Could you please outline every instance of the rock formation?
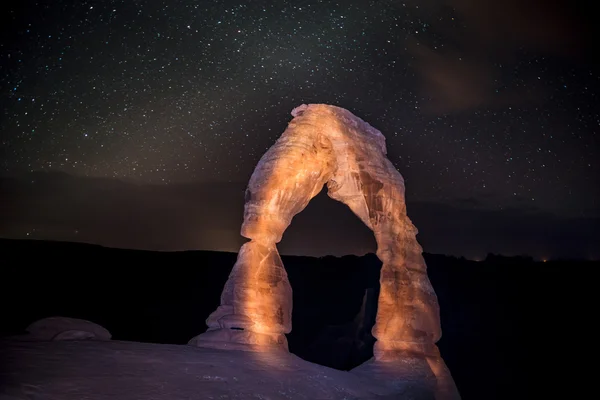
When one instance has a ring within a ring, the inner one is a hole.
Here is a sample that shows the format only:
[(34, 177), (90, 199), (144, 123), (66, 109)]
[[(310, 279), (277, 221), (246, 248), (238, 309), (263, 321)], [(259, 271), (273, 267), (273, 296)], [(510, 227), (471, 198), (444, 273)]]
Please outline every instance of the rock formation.
[[(382, 263), (377, 317), (372, 332), (377, 341), (374, 347), (375, 364), (361, 368), (362, 372), (380, 374), (382, 365), (387, 372), (394, 365), (403, 365), (402, 360), (417, 358), (420, 368), (438, 380), (436, 399), (458, 397), (451, 377), (435, 345), (441, 335), (437, 297), (429, 281), (421, 247), (416, 239), (417, 230), (406, 214), (404, 179), (386, 156), (385, 138), (379, 131), (345, 109), (322, 104), (300, 105), (292, 111), (293, 119), (284, 133), (262, 157), (251, 177), (247, 189), (242, 235), (250, 240), (241, 247), (237, 260), (222, 293), (220, 307), (207, 319), (208, 331), (191, 340), (191, 345), (263, 351), (267, 349), (288, 349), (285, 334), (291, 332), (292, 291), (276, 246), (294, 216), (303, 210), (325, 184), (330, 197), (347, 205), (374, 233), (378, 248), (377, 255)], [(411, 372), (400, 368), (402, 374)]]
[(88, 340), (98, 340), (103, 341), (110, 340), (111, 336), (110, 332), (101, 326), (90, 321), (79, 319), (63, 317), (49, 317), (38, 320), (31, 324), (26, 328), (27, 334), (20, 338), (21, 340), (42, 341)]

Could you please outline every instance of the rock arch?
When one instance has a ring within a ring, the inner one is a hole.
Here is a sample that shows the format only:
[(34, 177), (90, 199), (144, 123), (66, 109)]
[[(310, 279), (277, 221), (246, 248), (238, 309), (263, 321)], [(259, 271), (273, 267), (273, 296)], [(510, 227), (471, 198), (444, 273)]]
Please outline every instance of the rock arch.
[(330, 197), (345, 204), (373, 231), (377, 244), (377, 255), (383, 263), (380, 280), (381, 285), (376, 323), (372, 331), (377, 340), (374, 351), (376, 361), (394, 360), (415, 353), (441, 360), (435, 344), (441, 336), (438, 301), (427, 275), (421, 247), (416, 240), (417, 230), (406, 214), (404, 179), (386, 156), (385, 138), (379, 131), (345, 109), (324, 104), (311, 104), (298, 106), (291, 112), (294, 117), (283, 134), (261, 158), (250, 179), (246, 193), (244, 219), (240, 234), (250, 240), (241, 247), (237, 260), (222, 293), (220, 307), (207, 318), (208, 331), (191, 340), (191, 344), (210, 347), (263, 350), (267, 348), (287, 348), (285, 333), (291, 332), (292, 290), (276, 246), (294, 216), (303, 210), (326, 184)]

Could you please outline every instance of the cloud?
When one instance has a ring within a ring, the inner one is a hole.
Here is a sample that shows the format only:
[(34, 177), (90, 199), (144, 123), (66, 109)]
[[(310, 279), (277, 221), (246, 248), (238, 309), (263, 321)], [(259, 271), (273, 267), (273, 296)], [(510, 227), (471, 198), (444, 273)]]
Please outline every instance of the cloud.
[[(198, 249), (236, 252), (245, 240), (239, 233), (243, 215), (244, 183), (195, 183), (171, 185), (142, 185), (110, 179), (77, 177), (55, 173), (36, 173), (17, 179), (0, 179), (0, 237), (76, 241), (99, 244), (112, 247), (158, 250), (175, 250)], [(409, 216), (420, 231), (418, 238), (426, 252), (481, 258), (490, 252), (512, 255), (527, 253), (537, 257), (551, 257), (568, 256), (586, 258), (600, 258), (596, 244), (600, 241), (600, 219), (566, 219), (532, 209), (519, 207), (491, 211), (474, 198), (452, 203), (411, 202), (407, 204)], [(346, 206), (330, 199), (323, 192), (314, 199), (303, 212), (296, 216), (278, 247), (282, 254), (327, 255), (362, 254), (376, 251), (373, 235)]]
[(491, 108), (528, 105), (540, 102), (546, 91), (539, 83), (533, 81), (529, 83), (525, 82), (519, 87), (509, 87), (503, 86), (501, 75), (494, 64), (490, 61), (469, 54), (463, 55), (456, 51), (435, 51), (424, 45), (413, 43), (410, 47), (416, 59), (416, 68), (421, 79), (419, 89), (419, 95), (426, 100), (420, 107), (422, 112), (429, 114), (447, 114), (484, 107)]
[(498, 107), (527, 105), (541, 102), (547, 92), (546, 88), (525, 70), (519, 72), (520, 82), (511, 82), (514, 73), (507, 73), (527, 57), (540, 56), (561, 57), (567, 59), (584, 59), (594, 52), (589, 40), (592, 26), (583, 15), (577, 2), (529, 0), (492, 1), (488, 0), (408, 0), (407, 4), (412, 5), (420, 19), (428, 24), (427, 33), (415, 33), (409, 40), (407, 49), (415, 59), (415, 69), (419, 78), (418, 92), (424, 101), (421, 106), (422, 112), (437, 114), (452, 113), (484, 107)]
[(577, 55), (590, 49), (586, 48), (594, 43), (587, 36), (595, 29), (588, 6), (580, 1), (553, 0), (555, 1), (534, 0), (406, 0), (401, 2), (413, 7), (420, 12), (420, 17), (429, 22), (432, 27), (445, 35), (443, 39), (474, 49), (490, 49), (493, 53), (503, 49), (511, 52), (523, 48), (555, 54)]
[(421, 78), (420, 95), (428, 100), (422, 107), (422, 111), (436, 113), (449, 113), (479, 107), (489, 103), (494, 91), (491, 67), (481, 60), (468, 60), (453, 52), (444, 54), (433, 51), (424, 45), (413, 44), (412, 50), (417, 59), (416, 67)]
[(574, 1), (516, 0), (441, 0), (441, 2), (455, 9), (459, 17), (468, 27), (467, 32), (474, 34), (470, 37), (476, 47), (491, 47), (498, 51), (503, 47), (510, 51), (526, 48), (542, 52), (572, 56), (577, 54), (584, 50), (583, 34), (587, 28), (585, 18), (581, 11), (581, 5)]

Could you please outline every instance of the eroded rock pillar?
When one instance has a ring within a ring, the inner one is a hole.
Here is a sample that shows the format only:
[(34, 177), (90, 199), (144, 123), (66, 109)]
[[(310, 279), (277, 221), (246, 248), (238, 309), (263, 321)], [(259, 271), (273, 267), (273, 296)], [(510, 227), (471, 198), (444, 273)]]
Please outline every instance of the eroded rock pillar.
[(192, 339), (189, 344), (221, 348), (237, 348), (245, 350), (263, 350), (267, 347), (287, 349), (285, 334), (291, 332), (292, 290), (276, 246), (294, 216), (305, 208), (309, 202), (322, 188), (332, 173), (334, 162), (330, 143), (310, 119), (290, 123), (288, 129), (260, 160), (250, 180), (246, 193), (244, 219), (240, 233), (251, 241), (242, 246), (235, 264), (222, 293), (220, 307), (206, 320), (210, 330)]
[[(374, 346), (374, 359), (356, 368), (352, 372), (383, 381), (381, 396), (397, 393), (400, 387), (407, 398), (430, 398), (438, 400), (458, 400), (460, 397), (449, 370), (440, 355), (436, 342), (441, 338), (440, 312), (437, 297), (427, 275), (427, 267), (422, 254), (422, 249), (416, 238), (418, 231), (406, 214), (403, 179), (389, 162), (382, 162), (369, 172), (368, 166), (362, 169), (359, 186), (365, 200), (367, 213), (363, 218), (374, 232), (378, 246), (377, 255), (382, 262), (378, 308), (375, 325), (371, 331), (377, 340)], [(360, 207), (355, 207), (357, 215), (361, 215)]]
[(378, 340), (375, 346), (374, 352), (376, 359), (393, 358), (397, 352), (402, 353), (407, 350), (427, 352), (441, 337), (438, 300), (427, 276), (426, 264), (422, 256), (422, 249), (416, 239), (417, 230), (406, 215), (401, 215), (391, 220), (382, 217), (376, 226), (376, 236), (378, 244), (377, 254), (383, 264), (380, 279), (380, 292), (376, 322), (372, 333)]
[(252, 240), (242, 246), (221, 296), (221, 305), (207, 318), (208, 332), (193, 338), (190, 344), (227, 349), (262, 349), (266, 347), (287, 349), (287, 341), (284, 334), (291, 332), (292, 291), (287, 275), (274, 243), (268, 243)]
[(460, 396), (450, 372), (440, 354), (436, 344), (441, 336), (439, 309), (437, 297), (428, 279), (425, 262), (422, 256), (422, 250), (416, 239), (417, 230), (406, 215), (402, 214), (394, 218), (380, 214), (373, 223), (378, 245), (377, 255), (383, 263), (380, 278), (380, 290), (376, 323), (371, 331), (377, 340), (374, 346), (374, 359), (352, 370), (356, 374), (366, 376), (370, 379), (379, 379), (382, 383), (380, 396), (401, 392), (406, 398), (429, 398), (437, 400), (459, 400)]

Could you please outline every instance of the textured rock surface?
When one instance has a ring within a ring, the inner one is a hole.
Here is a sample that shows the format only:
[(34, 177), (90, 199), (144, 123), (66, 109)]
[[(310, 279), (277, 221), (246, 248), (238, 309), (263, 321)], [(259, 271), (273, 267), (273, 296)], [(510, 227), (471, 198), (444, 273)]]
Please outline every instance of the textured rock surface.
[[(321, 104), (299, 106), (291, 112), (294, 118), (277, 142), (263, 155), (251, 177), (247, 188), (244, 218), (240, 234), (252, 240), (243, 246), (223, 292), (219, 309), (208, 319), (209, 332), (196, 338), (193, 344), (211, 346), (220, 341), (249, 344), (248, 349), (256, 350), (264, 346), (285, 346), (285, 335), (291, 328), (292, 292), (276, 246), (294, 216), (303, 210), (325, 184), (330, 197), (347, 205), (373, 232), (378, 246), (377, 255), (383, 263), (380, 280), (380, 291), (376, 323), (372, 331), (375, 338), (374, 354), (377, 361), (386, 362), (405, 359), (408, 354), (420, 354), (425, 366), (427, 357), (436, 358), (443, 364), (435, 345), (441, 335), (438, 301), (428, 278), (421, 248), (416, 239), (417, 230), (406, 214), (404, 179), (386, 156), (385, 138), (380, 132), (345, 109)], [(230, 319), (245, 321), (234, 336), (222, 321)]]
[(212, 399), (265, 399), (278, 400), (301, 399), (324, 399), (335, 400), (380, 399), (374, 392), (383, 383), (307, 362), (287, 352), (264, 353), (220, 350), (178, 345), (163, 345), (143, 343), (114, 341), (102, 342), (40, 342), (0, 341), (0, 399), (34, 399), (87, 400), (114, 399), (124, 400), (151, 399), (158, 400), (189, 399), (207, 400)]
[(459, 400), (460, 396), (450, 372), (441, 357), (437, 348), (432, 345), (428, 351), (416, 350), (414, 346), (407, 346), (408, 350), (388, 360), (372, 359), (359, 366), (351, 371), (355, 375), (369, 380), (381, 382), (375, 391), (378, 395), (387, 396), (393, 396), (390, 398), (405, 398), (401, 396), (392, 397), (401, 393), (411, 393), (417, 398), (429, 398), (437, 400)]
[(76, 340), (110, 340), (111, 336), (110, 332), (101, 326), (90, 321), (79, 319), (63, 317), (47, 317), (39, 320), (29, 325), (26, 329), (28, 335), (24, 335), (19, 339), (26, 340), (53, 341)]

